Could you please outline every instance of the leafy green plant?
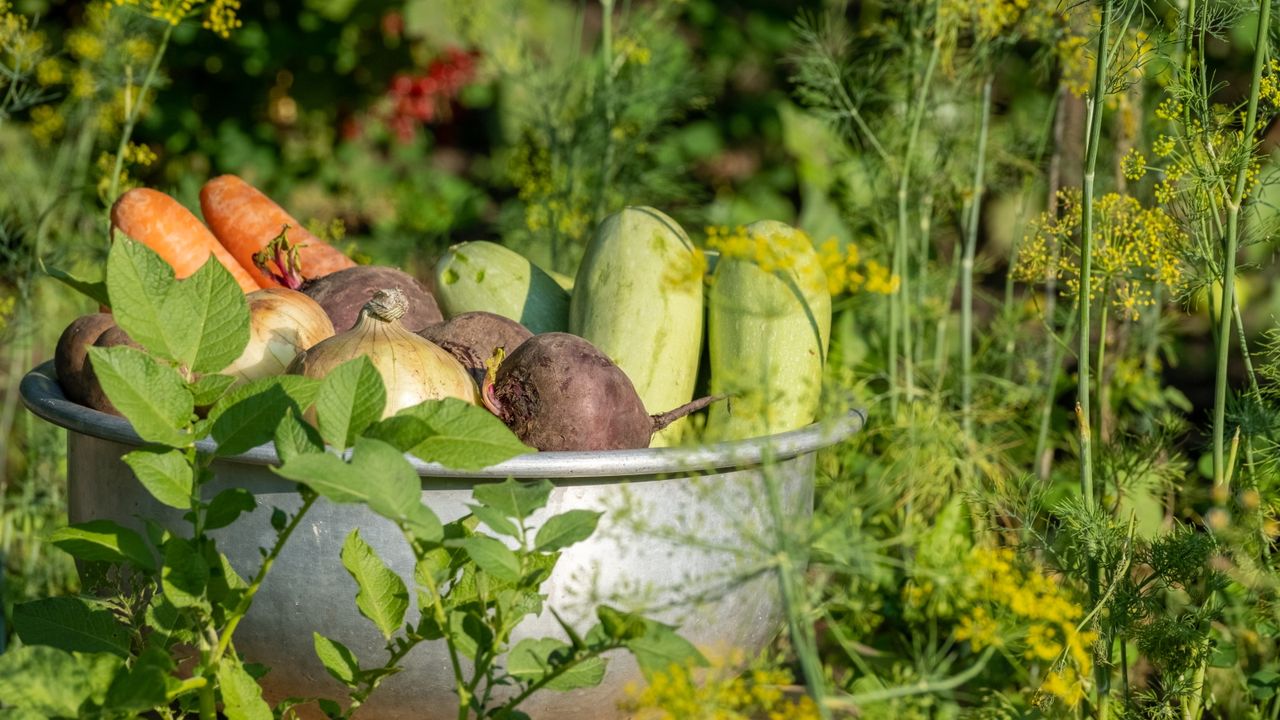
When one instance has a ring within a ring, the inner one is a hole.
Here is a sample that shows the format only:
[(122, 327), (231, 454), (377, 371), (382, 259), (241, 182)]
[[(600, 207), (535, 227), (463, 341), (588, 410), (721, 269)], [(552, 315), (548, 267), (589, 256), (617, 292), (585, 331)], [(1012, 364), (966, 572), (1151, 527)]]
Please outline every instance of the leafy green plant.
[[(249, 314), (243, 294), (227, 271), (213, 259), (188, 279), (177, 281), (167, 264), (144, 246), (122, 238), (110, 250), (106, 284), (116, 321), (145, 348), (92, 348), (89, 356), (106, 393), (146, 444), (121, 458), (157, 502), (183, 512), (184, 533), (143, 517), (144, 533), (101, 518), (56, 530), (52, 541), (83, 564), (89, 596), (43, 598), (15, 606), (14, 625), (22, 645), (0, 656), (0, 704), (36, 717), (130, 717), (150, 710), (168, 716), (197, 713), (202, 717), (257, 718), (272, 714), (255, 679), (266, 669), (247, 663), (235, 648), (235, 634), (288, 540), (317, 502), (360, 503), (398, 527), (414, 552), (421, 620), (407, 625), (408, 589), (354, 529), (345, 541), (340, 560), (357, 584), (356, 607), (387, 638), (387, 661), (367, 669), (344, 645), (316, 634), (315, 650), (328, 672), (351, 689), (345, 711), (335, 700), (315, 699), (328, 715), (353, 715), (414, 646), (429, 639), (446, 642), (453, 664), (460, 717), (519, 718), (518, 705), (538, 689), (565, 690), (597, 684), (605, 675), (603, 653), (626, 647), (647, 672), (702, 657), (668, 626), (607, 607), (598, 608), (599, 624), (583, 636), (563, 624), (568, 642), (547, 638), (509, 642), (521, 620), (544, 609), (541, 589), (563, 549), (592, 535), (600, 514), (579, 509), (548, 517), (534, 530), (529, 517), (547, 503), (552, 484), (508, 482), (477, 487), (471, 515), (445, 524), (422, 501), (419, 478), (404, 452), (456, 468), (476, 470), (529, 451), (494, 416), (459, 401), (427, 402), (381, 420), (387, 396), (380, 377), (366, 357), (347, 362), (319, 381), (297, 376), (272, 377), (231, 389), (232, 378), (217, 374), (248, 342)], [(250, 491), (233, 486), (207, 498), (214, 459), (236, 455), (265, 442), (274, 442), (283, 464), (275, 472), (299, 483), (299, 506), (291, 511), (272, 507), (270, 522), (275, 534), (253, 574), (245, 580), (218, 547), (216, 533), (257, 507)], [(281, 713), (305, 700), (292, 698), (276, 710)], [(315, 426), (301, 419), (314, 408)], [(472, 662), (464, 677), (463, 658)]]

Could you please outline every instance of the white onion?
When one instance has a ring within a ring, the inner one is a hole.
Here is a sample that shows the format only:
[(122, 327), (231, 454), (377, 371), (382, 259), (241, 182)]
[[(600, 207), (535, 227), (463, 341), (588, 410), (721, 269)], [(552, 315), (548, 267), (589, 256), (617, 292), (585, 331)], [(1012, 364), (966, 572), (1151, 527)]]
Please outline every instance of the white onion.
[(297, 354), (333, 336), (334, 328), (323, 308), (309, 297), (299, 291), (283, 288), (266, 288), (249, 293), (246, 297), (250, 311), (250, 340), (241, 356), (221, 372), (237, 378), (237, 385), (261, 378), (284, 374)]
[(409, 310), (404, 294), (398, 289), (378, 290), (363, 307), (355, 324), (350, 330), (334, 336), (299, 354), (289, 368), (288, 372), (321, 379), (339, 365), (361, 355), (368, 357), (383, 379), (387, 396), (384, 417), (427, 400), (452, 397), (479, 405), (478, 387), (465, 368), (447, 351), (403, 327), (399, 320)]

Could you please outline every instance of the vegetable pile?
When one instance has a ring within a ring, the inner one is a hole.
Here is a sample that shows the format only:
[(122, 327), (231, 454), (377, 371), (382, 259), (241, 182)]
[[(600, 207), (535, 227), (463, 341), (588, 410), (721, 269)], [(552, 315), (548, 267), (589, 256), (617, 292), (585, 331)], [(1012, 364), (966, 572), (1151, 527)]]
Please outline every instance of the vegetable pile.
[[(304, 229), (278, 204), (236, 176), (210, 179), (200, 193), (204, 223), (174, 199), (150, 188), (124, 193), (110, 213), (115, 241), (143, 243), (170, 265), (178, 278), (192, 276), (212, 255), (244, 290), (251, 315), (250, 341), (243, 354), (219, 372), (237, 384), (286, 373), (321, 378), (348, 359), (367, 356), (388, 389), (384, 417), (428, 399), (455, 398), (488, 408), (527, 444), (540, 450), (594, 451), (742, 439), (800, 428), (815, 420), (830, 328), (832, 308), (822, 268), (807, 236), (782, 223), (764, 220), (744, 229), (750, 247), (726, 249), (708, 274), (708, 258), (674, 219), (650, 207), (629, 207), (605, 219), (595, 232), (575, 278), (551, 275), (514, 251), (488, 241), (455, 244), (436, 262), (432, 289), (398, 268), (360, 265)], [(88, 348), (134, 343), (105, 309), (71, 322), (58, 343), (55, 370), (69, 400), (118, 415), (97, 384)], [(709, 391), (695, 400), (699, 386)]]

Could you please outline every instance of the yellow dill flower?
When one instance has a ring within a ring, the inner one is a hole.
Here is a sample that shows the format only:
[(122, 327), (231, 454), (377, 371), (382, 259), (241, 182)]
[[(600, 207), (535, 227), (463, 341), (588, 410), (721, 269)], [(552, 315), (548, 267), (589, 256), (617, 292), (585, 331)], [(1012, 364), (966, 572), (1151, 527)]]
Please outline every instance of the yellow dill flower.
[(665, 672), (653, 673), (644, 688), (629, 684), (620, 708), (631, 713), (634, 720), (753, 720), (758, 717), (773, 720), (815, 720), (820, 716), (814, 703), (806, 696), (794, 700), (787, 697), (781, 688), (795, 684), (792, 676), (783, 669), (759, 666), (741, 673), (736, 669), (745, 664), (745, 654), (739, 651), (724, 657), (712, 657), (712, 666), (704, 670), (674, 664)]
[(65, 65), (59, 58), (47, 58), (39, 63), (36, 67), (36, 79), (39, 84), (43, 86), (57, 85), (63, 83), (66, 78)]
[(99, 61), (103, 58), (106, 48), (101, 37), (89, 28), (79, 28), (68, 33), (65, 40), (68, 51), (75, 59), (91, 63)]
[(1171, 137), (1161, 133), (1153, 144), (1153, 152), (1160, 157), (1166, 157), (1172, 154), (1176, 148), (1176, 141)]
[(60, 110), (52, 105), (41, 105), (32, 109), (30, 113), (31, 122), (30, 131), (33, 138), (43, 147), (49, 147), (56, 139), (60, 137), (65, 128), (65, 119)]
[(1132, 181), (1137, 181), (1142, 179), (1145, 175), (1147, 171), (1146, 160), (1145, 156), (1136, 148), (1132, 148), (1121, 158), (1121, 169), (1124, 177)]
[(1155, 114), (1159, 119), (1172, 121), (1180, 118), (1184, 109), (1183, 103), (1173, 98), (1166, 98), (1156, 107)]
[(237, 14), (241, 7), (239, 0), (214, 0), (210, 4), (202, 25), (206, 29), (225, 39), (230, 37), (232, 31), (242, 26), (242, 21), (238, 18)]
[(989, 646), (1000, 647), (1003, 643), (998, 622), (992, 618), (985, 607), (979, 606), (962, 618), (954, 634), (956, 640), (968, 641), (974, 650), (977, 651)]

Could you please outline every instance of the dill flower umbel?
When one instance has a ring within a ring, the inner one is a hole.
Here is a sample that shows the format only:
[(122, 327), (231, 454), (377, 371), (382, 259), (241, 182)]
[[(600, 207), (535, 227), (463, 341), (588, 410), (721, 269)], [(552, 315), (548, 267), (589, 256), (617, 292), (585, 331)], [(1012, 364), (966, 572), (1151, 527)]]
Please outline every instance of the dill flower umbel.
[[(767, 272), (783, 272), (794, 268), (798, 250), (814, 247), (809, 236), (800, 229), (787, 233), (751, 234), (742, 225), (732, 228), (711, 226), (706, 229), (708, 248), (718, 251), (722, 257), (750, 260)], [(857, 244), (850, 242), (843, 246), (832, 236), (816, 247), (818, 258), (827, 280), (827, 288), (830, 295), (865, 293), (886, 295), (896, 293), (901, 280), (885, 266), (872, 258), (864, 259)]]
[(621, 708), (634, 713), (635, 720), (752, 720), (759, 717), (774, 720), (815, 720), (820, 717), (814, 702), (806, 696), (793, 700), (785, 696), (781, 688), (795, 683), (788, 671), (757, 662), (756, 666), (740, 673), (736, 669), (745, 665), (745, 656), (740, 650), (725, 658), (712, 658), (712, 668), (700, 671), (688, 666), (673, 665), (666, 671), (652, 674), (645, 687), (629, 686)]
[[(1142, 311), (1156, 306), (1156, 286), (1177, 290), (1183, 285), (1185, 273), (1183, 255), (1188, 239), (1173, 217), (1160, 207), (1145, 208), (1132, 196), (1110, 193), (1095, 201), (1095, 236), (1092, 249), (1092, 269), (1091, 300), (1102, 299), (1127, 318), (1137, 319)], [(1064, 282), (1069, 293), (1078, 293), (1080, 287), (1078, 234), (1082, 220), (1079, 189), (1059, 192), (1063, 215), (1057, 218), (1045, 214), (1033, 222), (1027, 235), (1021, 240), (1014, 269), (1015, 278), (1025, 282), (1040, 283), (1051, 273)], [(1156, 185), (1157, 200), (1168, 190), (1164, 182)]]

